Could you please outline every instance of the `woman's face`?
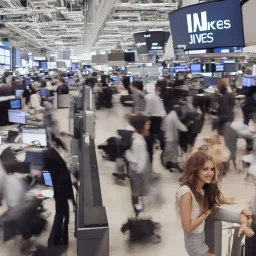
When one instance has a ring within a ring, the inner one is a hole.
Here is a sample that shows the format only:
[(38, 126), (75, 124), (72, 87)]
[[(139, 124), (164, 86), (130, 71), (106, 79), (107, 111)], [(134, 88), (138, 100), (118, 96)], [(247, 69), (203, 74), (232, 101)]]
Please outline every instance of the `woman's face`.
[(144, 136), (149, 136), (150, 125), (150, 121), (147, 121), (144, 126), (143, 133)]
[(215, 174), (215, 167), (212, 161), (208, 160), (207, 160), (204, 165), (204, 166), (200, 171), (199, 169), (198, 177), (199, 175), (199, 180), (203, 182), (204, 183), (209, 184), (211, 183), (213, 178)]

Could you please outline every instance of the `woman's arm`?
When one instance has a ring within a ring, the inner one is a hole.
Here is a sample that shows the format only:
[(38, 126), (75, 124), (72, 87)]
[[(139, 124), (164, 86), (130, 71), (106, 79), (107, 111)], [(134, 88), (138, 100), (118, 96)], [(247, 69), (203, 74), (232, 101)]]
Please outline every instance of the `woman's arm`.
[(181, 197), (180, 202), (180, 207), (182, 226), (185, 233), (190, 233), (199, 226), (202, 222), (206, 220), (206, 219), (211, 213), (211, 211), (209, 209), (208, 211), (197, 218), (193, 220), (191, 220), (192, 202), (192, 198), (190, 193), (188, 192)]
[(223, 205), (223, 204), (230, 205), (237, 204), (234, 198), (229, 198), (221, 197), (220, 200), (220, 204)]
[[(214, 219), (214, 220), (218, 220), (227, 222), (236, 223), (241, 225), (239, 232), (239, 237), (241, 234), (245, 234), (248, 237), (250, 237), (254, 235), (254, 233), (250, 228), (251, 222), (250, 216), (250, 211), (246, 210), (243, 210), (241, 214), (225, 209), (221, 208), (217, 208), (213, 216), (210, 217)], [(248, 218), (247, 216), (248, 214)]]

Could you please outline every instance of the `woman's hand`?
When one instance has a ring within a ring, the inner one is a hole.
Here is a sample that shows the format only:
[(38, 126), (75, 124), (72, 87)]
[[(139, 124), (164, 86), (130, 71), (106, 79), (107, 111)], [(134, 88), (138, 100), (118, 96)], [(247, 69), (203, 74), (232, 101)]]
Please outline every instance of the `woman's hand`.
[(238, 237), (239, 237), (244, 234), (248, 237), (252, 237), (254, 234), (254, 232), (249, 228), (248, 227), (245, 223), (243, 224), (242, 224), (240, 228), (238, 233)]
[(208, 217), (214, 213), (214, 210), (212, 209), (208, 209), (205, 213), (207, 216)]

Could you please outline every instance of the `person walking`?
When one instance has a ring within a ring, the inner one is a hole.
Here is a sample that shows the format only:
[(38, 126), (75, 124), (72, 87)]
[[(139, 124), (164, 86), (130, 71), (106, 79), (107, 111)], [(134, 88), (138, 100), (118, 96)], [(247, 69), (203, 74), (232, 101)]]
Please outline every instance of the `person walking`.
[(158, 81), (155, 86), (155, 92), (150, 93), (145, 96), (146, 106), (145, 112), (150, 118), (150, 133), (148, 137), (147, 136), (147, 141), (148, 149), (150, 157), (150, 161), (153, 162), (153, 150), (156, 139), (160, 139), (161, 131), (162, 120), (166, 115), (166, 111), (164, 106), (163, 101), (160, 97), (161, 89), (162, 89), (161, 85), (162, 85), (161, 81)]
[(69, 241), (68, 231), (69, 217), (69, 205), (68, 200), (74, 200), (74, 198), (70, 173), (64, 160), (61, 155), (62, 151), (67, 149), (59, 138), (54, 138), (53, 146), (44, 152), (44, 169), (49, 171), (51, 175), (53, 185), (55, 204), (55, 215), (53, 224), (49, 239), (48, 240), (48, 246), (58, 246), (63, 245), (67, 246)]

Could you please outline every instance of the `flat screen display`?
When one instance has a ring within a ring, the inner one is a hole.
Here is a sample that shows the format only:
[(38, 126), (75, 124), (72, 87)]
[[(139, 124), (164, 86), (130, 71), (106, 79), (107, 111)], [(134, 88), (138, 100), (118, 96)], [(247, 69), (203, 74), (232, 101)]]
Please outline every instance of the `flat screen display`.
[(188, 6), (177, 10), (169, 14), (169, 19), (172, 33), (173, 45), (174, 48), (183, 48), (186, 50), (190, 50), (214, 48), (235, 47), (245, 47), (244, 38), (242, 17), (241, 12), (240, 1), (236, 0), (224, 0), (220, 1), (211, 1)]
[(174, 67), (170, 67), (170, 73), (175, 73), (176, 72), (176, 68)]
[(125, 56), (124, 54), (125, 58), (125, 62), (127, 62), (131, 63), (135, 62), (135, 53), (133, 52), (125, 52)]
[(217, 77), (204, 77), (204, 85), (205, 87), (216, 86), (218, 84), (219, 78)]
[(39, 62), (39, 68), (42, 69), (47, 69), (48, 67), (47, 62)]
[(22, 143), (25, 144), (30, 144), (36, 141), (38, 141), (39, 142), (41, 146), (46, 147), (47, 145), (47, 141), (46, 130), (44, 129), (23, 129), (22, 132)]
[(224, 72), (224, 64), (216, 64), (215, 67), (215, 72)]
[(147, 54), (151, 51), (164, 51), (164, 49), (167, 43), (170, 36), (170, 34), (169, 32), (161, 31), (148, 31), (150, 32), (145, 32), (135, 33), (134, 36), (136, 46), (138, 55), (139, 54)]
[(9, 109), (8, 112), (8, 118), (10, 123), (24, 124), (25, 126), (26, 122), (26, 113), (24, 111), (20, 110), (15, 110)]
[(197, 74), (201, 73), (201, 64), (200, 63), (198, 64), (191, 64), (190, 66), (190, 70), (192, 74)]
[(228, 53), (233, 52), (231, 53), (236, 52), (243, 52), (243, 48), (241, 47), (231, 47), (229, 48), (216, 48), (214, 49), (214, 53)]
[(176, 72), (184, 72), (188, 71), (188, 68), (184, 65), (179, 65), (177, 66), (176, 67)]
[(24, 90), (15, 90), (15, 96), (18, 97), (22, 97), (24, 92)]
[(11, 109), (21, 109), (21, 100), (19, 99), (11, 99), (10, 101), (10, 105)]
[(244, 87), (248, 87), (255, 86), (255, 81), (254, 77), (243, 77), (242, 80), (242, 86)]
[(224, 63), (224, 72), (236, 72), (237, 70), (237, 64), (235, 63)]
[(76, 71), (78, 68), (78, 63), (72, 63), (71, 69), (72, 71)]

